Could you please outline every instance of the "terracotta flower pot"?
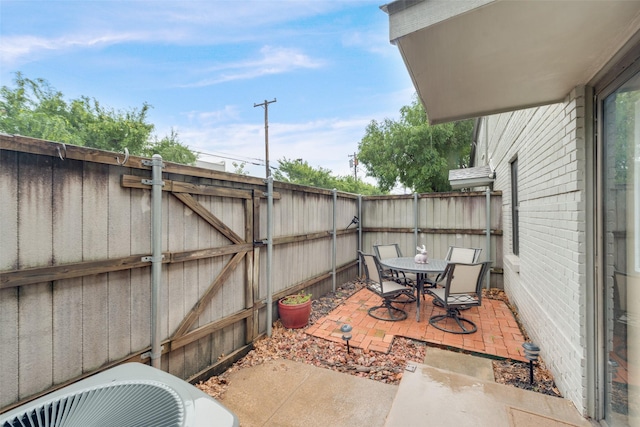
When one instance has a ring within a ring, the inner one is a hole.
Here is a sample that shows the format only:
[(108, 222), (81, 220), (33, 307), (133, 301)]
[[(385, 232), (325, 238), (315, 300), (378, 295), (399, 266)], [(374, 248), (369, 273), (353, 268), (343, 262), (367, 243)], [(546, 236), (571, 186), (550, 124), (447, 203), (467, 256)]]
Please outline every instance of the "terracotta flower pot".
[(293, 304), (283, 303), (283, 300), (287, 299), (287, 296), (278, 301), (278, 308), (280, 320), (285, 328), (293, 329), (302, 328), (308, 324), (311, 310), (311, 301), (310, 299), (305, 302), (297, 304)]

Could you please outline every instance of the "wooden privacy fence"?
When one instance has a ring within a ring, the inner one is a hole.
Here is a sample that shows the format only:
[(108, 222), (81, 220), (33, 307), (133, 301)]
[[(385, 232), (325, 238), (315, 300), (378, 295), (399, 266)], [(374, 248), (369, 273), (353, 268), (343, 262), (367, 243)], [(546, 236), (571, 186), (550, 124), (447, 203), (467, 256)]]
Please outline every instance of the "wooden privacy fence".
[[(140, 158), (113, 153), (0, 134), (0, 242), (0, 407), (0, 411), (109, 367), (127, 361), (144, 361), (151, 347), (151, 214), (150, 167)], [(232, 362), (253, 343), (267, 328), (266, 256), (266, 184), (261, 179), (168, 163), (163, 169), (162, 228), (163, 256), (160, 323), (163, 349), (161, 368), (184, 379), (193, 379)], [(357, 196), (281, 183), (274, 184), (272, 281), (272, 300), (307, 287), (316, 297), (357, 276), (357, 229), (346, 229), (349, 220), (357, 214)], [(338, 222), (333, 244), (334, 216)]]
[[(287, 294), (307, 289), (317, 297), (358, 276), (357, 249), (371, 250), (372, 243), (399, 242), (407, 255), (413, 255), (416, 243), (426, 245), (434, 257), (442, 254), (448, 244), (484, 247), (484, 193), (366, 197), (278, 182), (273, 183), (273, 210), (267, 219), (267, 184), (261, 179), (165, 162), (162, 172), (162, 260), (159, 322), (162, 339), (161, 368), (181, 378), (193, 381), (223, 370), (249, 350), (254, 340), (265, 333), (276, 316), (267, 319), (268, 306)], [(151, 222), (151, 168), (143, 158), (15, 136), (0, 135), (0, 412), (111, 366), (129, 361), (149, 361), (152, 325)], [(501, 266), (500, 195), (492, 194), (492, 253), (497, 273)], [(267, 221), (272, 224), (272, 263), (267, 265)], [(356, 227), (351, 221), (356, 216), (360, 220)]]
[(398, 243), (404, 256), (412, 256), (416, 254), (416, 246), (425, 245), (430, 257), (444, 258), (450, 246), (482, 248), (481, 260), (493, 261), (491, 280), (492, 286), (502, 288), (503, 249), (502, 244), (502, 201), (501, 192), (491, 192), (489, 203), (486, 192), (451, 192), (367, 197), (362, 200), (363, 250), (373, 252), (373, 244)]

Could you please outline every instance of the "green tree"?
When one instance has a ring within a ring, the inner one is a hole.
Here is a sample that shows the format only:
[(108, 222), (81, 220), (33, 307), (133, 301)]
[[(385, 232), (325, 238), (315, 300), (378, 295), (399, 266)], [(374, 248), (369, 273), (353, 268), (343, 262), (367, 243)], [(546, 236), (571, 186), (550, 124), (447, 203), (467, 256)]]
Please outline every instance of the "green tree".
[(39, 79), (34, 81), (24, 78), (20, 73), (16, 73), (15, 83), (17, 87), (13, 89), (3, 86), (0, 90), (0, 131), (11, 134), (16, 134), (63, 142), (76, 143), (70, 131), (66, 114), (68, 107), (67, 103), (63, 100), (61, 93), (54, 91), (45, 80)]
[(283, 158), (278, 161), (279, 165), (273, 172), (273, 176), (275, 180), (327, 189), (334, 189), (355, 194), (372, 195), (384, 194), (381, 190), (374, 186), (355, 179), (353, 176), (333, 176), (330, 170), (323, 168), (314, 168), (301, 159), (293, 160)]
[(609, 96), (605, 100), (606, 105), (604, 110), (615, 111), (615, 127), (609, 131), (608, 125), (614, 126), (605, 119), (605, 131), (614, 136), (614, 146), (613, 150), (614, 156), (614, 166), (615, 182), (618, 184), (625, 184), (630, 177), (629, 174), (633, 167), (635, 150), (635, 144), (629, 142), (635, 140), (635, 127), (637, 123), (636, 116), (636, 106), (640, 97), (640, 91), (636, 90), (630, 90), (626, 91), (620, 91), (613, 96)]
[(233, 173), (244, 175), (248, 175), (248, 171), (245, 169), (246, 165), (246, 162), (237, 162), (233, 161), (231, 165), (235, 168), (234, 169)]
[(120, 111), (104, 107), (95, 99), (84, 96), (70, 101), (65, 100), (62, 93), (53, 89), (45, 79), (28, 79), (18, 72), (14, 78), (15, 88), (4, 86), (0, 87), (0, 132), (15, 134), (70, 144), (120, 152), (127, 148), (132, 155), (149, 155), (157, 152), (161, 154), (165, 160), (193, 164), (196, 158), (195, 154), (179, 141), (176, 131), (159, 140), (150, 138), (155, 126), (148, 122), (147, 114), (151, 106), (144, 103), (140, 109), (132, 109)]
[(415, 96), (413, 104), (400, 108), (401, 118), (397, 121), (386, 119), (381, 123), (373, 121), (366, 128), (365, 135), (359, 143), (358, 160), (367, 168), (367, 175), (377, 179), (379, 188), (384, 191), (389, 191), (398, 184), (417, 192), (442, 192), (451, 190), (448, 180), (448, 170), (468, 166), (473, 128), (473, 121), (469, 120), (432, 126), (428, 122), (423, 106)]
[(153, 156), (155, 154), (160, 154), (164, 160), (169, 160), (177, 163), (194, 165), (197, 159), (196, 154), (180, 143), (178, 137), (178, 132), (171, 128), (171, 133), (159, 140), (156, 137), (154, 142), (143, 150), (143, 155), (149, 157)]

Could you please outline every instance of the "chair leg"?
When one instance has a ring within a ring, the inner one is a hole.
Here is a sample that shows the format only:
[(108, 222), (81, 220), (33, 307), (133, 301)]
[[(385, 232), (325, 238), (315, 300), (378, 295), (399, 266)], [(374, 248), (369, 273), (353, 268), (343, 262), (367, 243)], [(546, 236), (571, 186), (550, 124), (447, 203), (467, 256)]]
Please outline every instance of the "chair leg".
[[(390, 300), (390, 302), (403, 304), (412, 303), (416, 301), (416, 297), (413, 292), (412, 292), (408, 287), (407, 290), (402, 292), (396, 297)], [(397, 299), (402, 296), (403, 296), (401, 299)]]
[[(477, 327), (475, 323), (465, 318), (461, 317), (458, 308), (448, 308), (446, 314), (437, 315), (433, 316), (429, 319), (429, 323), (436, 328), (443, 331), (456, 334), (468, 334), (473, 333), (477, 331)], [(444, 326), (440, 325), (439, 322), (445, 322), (449, 319), (454, 319), (459, 328), (460, 329), (449, 329)], [(466, 327), (465, 324), (469, 325), (471, 327)]]
[[(393, 306), (391, 301), (384, 299), (382, 305), (378, 306), (372, 307), (368, 310), (368, 314), (376, 319), (384, 321), (399, 321), (407, 319), (407, 314), (405, 311)], [(388, 316), (388, 318), (378, 314), (377, 311), (382, 309), (386, 309)]]

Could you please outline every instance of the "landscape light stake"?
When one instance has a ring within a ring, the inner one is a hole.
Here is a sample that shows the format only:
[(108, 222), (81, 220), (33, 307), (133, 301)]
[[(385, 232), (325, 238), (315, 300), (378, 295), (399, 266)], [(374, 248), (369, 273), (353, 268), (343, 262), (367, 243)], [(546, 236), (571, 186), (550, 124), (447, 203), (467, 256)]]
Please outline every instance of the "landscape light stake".
[(530, 384), (533, 384), (534, 380), (534, 370), (533, 365), (534, 361), (537, 361), (540, 350), (540, 348), (532, 343), (526, 342), (522, 344), (525, 352), (525, 357), (529, 360), (530, 380)]
[(350, 354), (349, 340), (353, 337), (352, 336), (350, 332), (352, 331), (352, 327), (348, 324), (343, 324), (341, 327), (341, 331), (343, 332), (342, 339), (346, 341), (347, 349), (348, 354)]

